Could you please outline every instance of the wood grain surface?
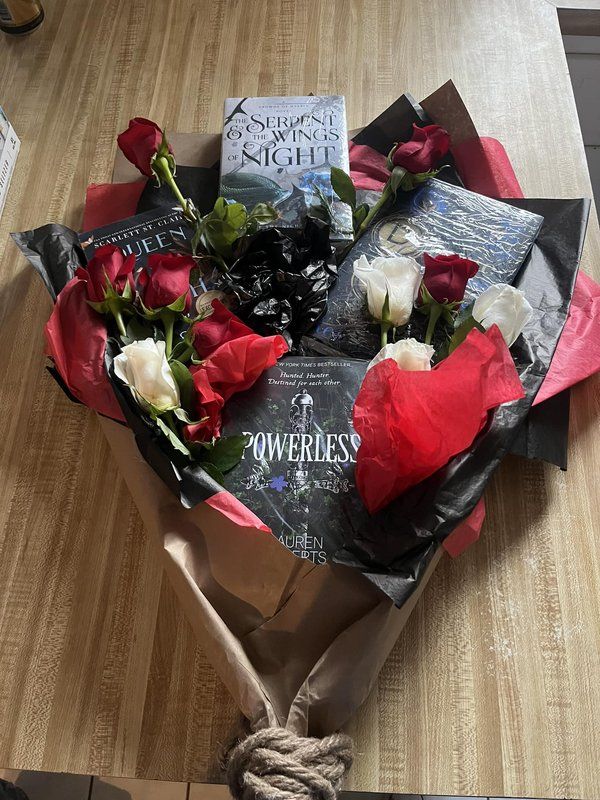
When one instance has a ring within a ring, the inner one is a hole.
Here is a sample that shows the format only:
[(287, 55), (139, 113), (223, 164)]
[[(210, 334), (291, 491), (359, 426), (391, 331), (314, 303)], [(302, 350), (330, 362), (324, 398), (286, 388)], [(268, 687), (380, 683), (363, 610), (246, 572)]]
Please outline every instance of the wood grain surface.
[[(175, 131), (219, 131), (223, 98), (229, 95), (328, 93), (346, 94), (350, 128), (365, 124), (406, 89), (421, 98), (453, 77), (480, 131), (504, 141), (526, 195), (548, 197), (592, 196), (555, 7), (544, 0), (241, 0), (200, 2), (167, 0), (45, 0), (47, 22), (30, 38), (2, 40), (0, 50), (0, 100), (23, 143), (0, 228), (0, 384), (3, 427), (0, 448), (0, 766), (195, 781), (218, 779), (217, 751), (236, 727), (238, 712), (192, 637), (92, 413), (70, 403), (44, 371), (42, 328), (51, 308), (46, 291), (8, 239), (8, 233), (56, 220), (78, 227), (86, 184), (108, 179), (115, 155), (115, 136), (133, 115), (149, 116)], [(441, 564), (382, 672), (377, 688), (349, 727), (359, 752), (348, 787), (367, 791), (600, 798), (600, 690), (599, 383), (594, 378), (573, 391), (569, 472), (515, 459), (506, 460), (487, 494), (488, 518), (481, 541), (458, 560)], [(589, 230), (583, 268), (600, 278), (600, 242), (595, 214)]]

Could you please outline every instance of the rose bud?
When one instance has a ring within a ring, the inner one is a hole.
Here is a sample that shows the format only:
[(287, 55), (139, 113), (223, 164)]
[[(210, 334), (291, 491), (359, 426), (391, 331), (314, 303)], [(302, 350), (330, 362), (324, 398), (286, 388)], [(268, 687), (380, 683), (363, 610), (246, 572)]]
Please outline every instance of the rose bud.
[(199, 421), (186, 425), (184, 429), (185, 438), (190, 441), (210, 441), (214, 438), (219, 436), (221, 424), (221, 412), (224, 405), (224, 398), (211, 387), (209, 380), (205, 371), (200, 369), (194, 372), (193, 377), (195, 392), (196, 415)]
[(185, 307), (178, 310), (188, 310), (191, 304), (190, 283), (190, 272), (195, 266), (194, 259), (190, 256), (183, 254), (160, 253), (162, 254), (153, 254), (148, 257), (146, 270), (142, 270), (138, 278), (138, 286), (140, 290), (142, 303), (146, 309), (154, 310), (170, 306), (181, 298), (185, 296)]
[(88, 263), (84, 276), (82, 271), (81, 276), (86, 278), (87, 284), (87, 295), (89, 300), (95, 303), (102, 303), (105, 299), (108, 288), (112, 288), (116, 294), (122, 295), (127, 285), (130, 285), (132, 296), (135, 288), (133, 278), (133, 272), (135, 264), (135, 255), (130, 255), (126, 257), (121, 249), (115, 245), (107, 244), (97, 249)]
[(141, 173), (149, 177), (153, 176), (153, 162), (158, 153), (165, 155), (172, 154), (172, 147), (166, 143), (163, 148), (164, 133), (156, 123), (140, 117), (136, 117), (130, 120), (128, 129), (117, 136), (117, 144), (125, 156)]
[(533, 309), (521, 291), (507, 284), (496, 284), (491, 286), (477, 298), (473, 306), (472, 317), (487, 330), (493, 325), (497, 325), (508, 347), (514, 343), (531, 317)]
[(425, 252), (424, 258), (425, 269), (423, 279), (423, 284), (433, 299), (440, 304), (462, 302), (467, 283), (478, 271), (478, 266), (476, 262), (459, 256), (455, 254), (449, 255), (442, 254), (433, 256)]
[(353, 264), (354, 275), (366, 289), (369, 312), (375, 320), (388, 323), (395, 327), (405, 325), (410, 318), (421, 278), (419, 265), (413, 258), (401, 256), (391, 257), (377, 257), (369, 262), (365, 255), (361, 255)]
[(177, 408), (180, 403), (179, 390), (165, 354), (165, 342), (148, 338), (124, 346), (121, 353), (115, 357), (113, 363), (116, 376), (128, 386), (137, 402), (144, 408), (160, 413)]
[(390, 165), (401, 167), (413, 174), (425, 173), (433, 170), (450, 149), (450, 136), (441, 126), (433, 124), (422, 127), (413, 124), (413, 134), (410, 142), (400, 143), (391, 151), (389, 158)]
[(430, 345), (424, 344), (413, 338), (409, 338), (385, 345), (376, 356), (372, 359), (367, 368), (367, 371), (377, 364), (387, 359), (392, 359), (398, 366), (401, 369), (409, 371), (422, 371), (431, 369), (431, 359), (434, 353), (434, 348)]

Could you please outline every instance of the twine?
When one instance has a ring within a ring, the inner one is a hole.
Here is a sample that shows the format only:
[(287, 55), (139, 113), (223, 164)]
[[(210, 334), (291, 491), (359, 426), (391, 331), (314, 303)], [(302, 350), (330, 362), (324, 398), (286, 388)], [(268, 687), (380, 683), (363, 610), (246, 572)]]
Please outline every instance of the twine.
[(226, 778), (234, 800), (336, 800), (343, 778), (353, 762), (352, 740), (344, 734), (333, 734), (322, 739), (301, 737), (285, 729), (272, 727), (255, 732), (237, 744), (229, 753), (226, 769)]

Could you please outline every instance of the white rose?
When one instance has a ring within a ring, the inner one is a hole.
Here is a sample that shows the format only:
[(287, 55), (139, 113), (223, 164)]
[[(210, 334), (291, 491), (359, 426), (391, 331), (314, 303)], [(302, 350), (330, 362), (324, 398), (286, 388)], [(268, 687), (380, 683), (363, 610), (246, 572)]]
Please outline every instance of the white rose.
[(418, 264), (413, 258), (401, 256), (391, 257), (378, 257), (369, 262), (365, 255), (361, 255), (353, 264), (354, 275), (366, 289), (368, 306), (370, 313), (376, 320), (381, 321), (386, 292), (389, 298), (389, 322), (394, 326), (401, 326), (407, 323), (411, 315), (421, 280), (421, 272)]
[(404, 370), (410, 371), (431, 370), (431, 359), (434, 353), (434, 348), (430, 345), (422, 343), (413, 338), (408, 338), (397, 342), (388, 344), (384, 346), (368, 365), (367, 370), (386, 359), (393, 359), (399, 367)]
[(532, 315), (533, 309), (521, 291), (507, 284), (497, 284), (490, 287), (477, 298), (473, 306), (472, 313), (473, 318), (483, 326), (486, 330), (494, 324), (498, 326), (508, 347), (512, 345), (520, 334)]
[(114, 369), (116, 376), (129, 386), (135, 398), (142, 406), (149, 405), (161, 412), (177, 408), (180, 402), (179, 390), (165, 354), (165, 342), (148, 338), (124, 346), (121, 353), (114, 358)]

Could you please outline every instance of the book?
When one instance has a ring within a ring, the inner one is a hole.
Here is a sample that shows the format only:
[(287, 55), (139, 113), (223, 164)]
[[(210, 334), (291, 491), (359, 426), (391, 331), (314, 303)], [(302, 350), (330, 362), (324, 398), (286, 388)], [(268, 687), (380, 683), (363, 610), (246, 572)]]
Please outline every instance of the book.
[(337, 241), (352, 241), (352, 220), (350, 208), (339, 201), (332, 191), (330, 169), (334, 165), (349, 173), (349, 163), (344, 96), (296, 96), (291, 97), (259, 97), (229, 98), (225, 100), (221, 161), (220, 194), (226, 198), (243, 203), (249, 209), (259, 202), (268, 202), (276, 208), (280, 215), (276, 223), (280, 227), (301, 227), (309, 209), (327, 207), (332, 221), (332, 240)]
[[(330, 289), (326, 313), (306, 340), (307, 346), (318, 352), (335, 352), (359, 358), (372, 358), (380, 348), (380, 330), (368, 314), (365, 290), (357, 280), (353, 280), (353, 263), (363, 254), (370, 260), (378, 256), (404, 255), (413, 257), (422, 265), (423, 254), (455, 253), (473, 260), (479, 265), (479, 272), (468, 283), (464, 303), (465, 307), (491, 285), (497, 283), (512, 283), (528, 254), (544, 220), (541, 216), (436, 179), (431, 179), (411, 192), (399, 194), (393, 207), (357, 241), (339, 267), (337, 283)], [(400, 335), (421, 338), (419, 326), (423, 321), (421, 315), (413, 314), (410, 324)]]
[[(136, 258), (136, 273), (145, 266), (149, 255), (155, 253), (178, 252), (190, 254), (193, 231), (179, 207), (165, 207), (154, 209), (108, 225), (78, 234), (81, 245), (89, 262), (96, 249), (107, 244), (118, 245), (126, 255), (134, 254)], [(198, 282), (191, 288), (195, 295), (205, 291), (212, 286), (211, 275), (212, 269), (198, 277)]]
[(360, 516), (361, 502), (355, 485), (354, 470), (360, 440), (352, 425), (352, 407), (366, 370), (367, 362), (350, 359), (290, 356), (283, 359), (261, 376), (250, 390), (230, 397), (223, 411), (223, 435), (247, 434), (248, 442), (241, 462), (225, 476), (225, 486), (263, 521), (286, 547), (300, 557), (322, 564), (339, 548), (352, 530), (346, 510), (351, 507)]
[(1, 215), (5, 204), (8, 191), (20, 147), (20, 141), (1, 106), (0, 108), (0, 215)]

